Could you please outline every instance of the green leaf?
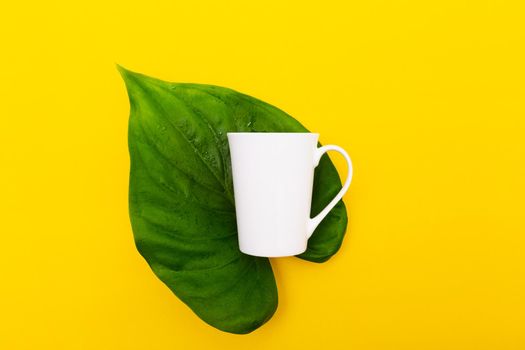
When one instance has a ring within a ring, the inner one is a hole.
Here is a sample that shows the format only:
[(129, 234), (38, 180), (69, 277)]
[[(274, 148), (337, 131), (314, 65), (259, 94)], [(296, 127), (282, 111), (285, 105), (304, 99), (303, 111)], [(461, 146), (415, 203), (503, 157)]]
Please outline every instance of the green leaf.
[[(208, 85), (166, 82), (128, 71), (119, 67), (126, 84), (130, 100), (129, 147), (131, 162), (129, 200), (131, 222), (137, 248), (157, 276), (204, 321), (221, 330), (234, 333), (248, 333), (265, 323), (275, 312), (278, 301), (276, 285), (269, 259), (243, 255), (238, 248), (230, 157), (226, 133), (232, 131), (262, 131), (303, 132), (307, 131), (301, 124), (281, 110), (254, 98), (226, 88)], [(340, 202), (318, 227), (309, 242), (308, 250), (298, 257), (311, 261), (320, 262), (327, 260), (339, 249), (346, 229), (347, 219), (344, 203)], [(312, 216), (318, 213), (339, 191), (341, 184), (335, 168), (328, 157), (323, 157), (315, 173)]]

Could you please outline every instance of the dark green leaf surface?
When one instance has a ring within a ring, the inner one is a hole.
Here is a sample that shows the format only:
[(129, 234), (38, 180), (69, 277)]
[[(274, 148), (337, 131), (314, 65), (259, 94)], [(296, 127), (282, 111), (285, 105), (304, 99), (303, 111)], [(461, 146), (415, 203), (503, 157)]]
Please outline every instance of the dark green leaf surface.
[[(243, 255), (238, 249), (230, 158), (226, 133), (236, 131), (307, 132), (302, 125), (284, 112), (259, 100), (226, 88), (207, 85), (165, 82), (119, 68), (127, 87), (130, 101), (129, 146), (131, 161), (129, 201), (131, 222), (137, 248), (159, 278), (204, 321), (221, 330), (234, 333), (249, 333), (271, 318), (277, 307), (277, 290), (269, 259)], [(344, 203), (340, 202), (318, 227), (308, 244), (308, 250), (298, 257), (306, 260), (320, 262), (327, 260), (339, 249), (346, 229), (347, 219)], [(339, 191), (341, 184), (335, 167), (325, 155), (316, 169), (312, 207), (312, 216), (318, 213)]]

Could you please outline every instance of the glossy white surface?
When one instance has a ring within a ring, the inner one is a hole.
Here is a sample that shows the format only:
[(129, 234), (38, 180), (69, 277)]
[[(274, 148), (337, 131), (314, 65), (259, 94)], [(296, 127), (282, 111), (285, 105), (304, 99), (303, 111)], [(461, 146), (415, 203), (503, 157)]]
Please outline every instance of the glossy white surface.
[[(341, 147), (330, 145), (317, 148), (319, 134), (311, 133), (228, 133), (231, 157), (238, 230), (239, 245), (242, 252), (250, 255), (266, 257), (276, 257), (298, 255), (306, 250), (308, 240), (317, 226), (348, 190), (352, 176), (352, 164), (348, 155)], [(345, 158), (348, 164), (348, 175), (342, 189), (329, 205), (314, 218), (310, 217), (314, 170), (323, 154), (330, 150), (340, 152)]]

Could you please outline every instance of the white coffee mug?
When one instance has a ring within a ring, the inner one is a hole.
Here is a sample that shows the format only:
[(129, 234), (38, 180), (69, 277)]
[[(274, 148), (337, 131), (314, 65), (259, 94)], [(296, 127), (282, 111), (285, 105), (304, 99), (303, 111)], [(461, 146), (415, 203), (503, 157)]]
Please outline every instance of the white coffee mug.
[[(243, 132), (227, 134), (230, 148), (239, 244), (241, 251), (246, 254), (264, 257), (277, 257), (298, 255), (306, 250), (308, 240), (318, 225), (348, 190), (352, 177), (352, 164), (349, 156), (341, 147), (330, 145), (317, 148), (319, 133), (289, 133)], [(337, 151), (343, 155), (348, 165), (348, 175), (342, 188), (332, 201), (314, 218), (310, 218), (314, 171), (324, 153), (331, 150)]]

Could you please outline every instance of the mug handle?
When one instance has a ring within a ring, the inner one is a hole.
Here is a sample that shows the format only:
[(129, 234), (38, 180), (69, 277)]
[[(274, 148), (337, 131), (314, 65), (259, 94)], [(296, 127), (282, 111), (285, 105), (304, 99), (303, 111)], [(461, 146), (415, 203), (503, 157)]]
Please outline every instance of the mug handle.
[(348, 168), (348, 172), (346, 180), (342, 188), (336, 196), (332, 200), (318, 215), (313, 218), (309, 219), (307, 227), (307, 239), (309, 239), (319, 224), (342, 198), (345, 194), (349, 188), (352, 179), (353, 173), (353, 169), (352, 162), (349, 156), (345, 150), (338, 146), (334, 145), (327, 145), (321, 147), (317, 149), (314, 158), (314, 167), (317, 167), (321, 158), (323, 154), (329, 151), (336, 151), (343, 155), (347, 163)]

